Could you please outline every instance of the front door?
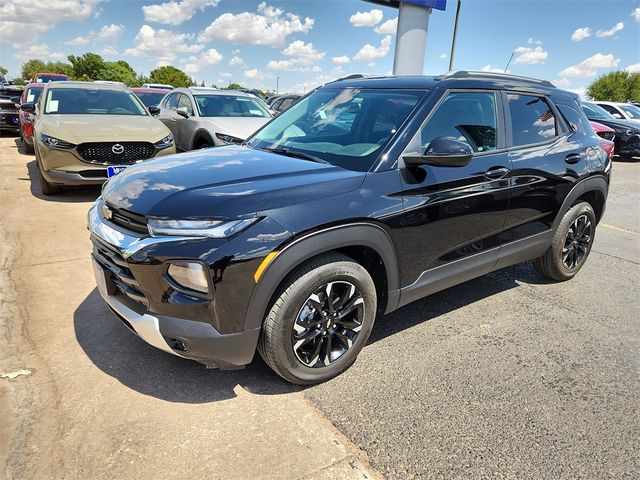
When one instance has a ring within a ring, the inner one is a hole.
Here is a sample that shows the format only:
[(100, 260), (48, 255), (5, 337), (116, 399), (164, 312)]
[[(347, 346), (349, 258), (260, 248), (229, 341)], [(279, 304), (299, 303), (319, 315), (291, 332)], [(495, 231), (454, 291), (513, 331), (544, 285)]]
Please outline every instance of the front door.
[(405, 167), (401, 158), (399, 162), (403, 184), (404, 216), (404, 227), (402, 263), (402, 305), (428, 294), (490, 271), (498, 259), (500, 239), (509, 205), (510, 165), (508, 153), (505, 148), (505, 131), (499, 91), (447, 91), (404, 151), (402, 156), (424, 152), (435, 138), (448, 137), (467, 143), (475, 154), (466, 166), (428, 165), (417, 167)]

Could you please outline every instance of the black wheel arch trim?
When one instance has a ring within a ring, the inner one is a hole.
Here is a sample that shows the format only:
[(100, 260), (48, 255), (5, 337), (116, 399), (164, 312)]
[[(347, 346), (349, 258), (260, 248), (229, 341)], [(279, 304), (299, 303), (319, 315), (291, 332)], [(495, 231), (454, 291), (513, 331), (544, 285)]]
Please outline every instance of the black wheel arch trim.
[(212, 135), (208, 130), (204, 129), (201, 128), (194, 133), (193, 138), (190, 149), (193, 150), (195, 147), (198, 141), (202, 139), (207, 139), (212, 146), (216, 144), (215, 143)]
[(246, 314), (244, 329), (249, 330), (261, 327), (268, 305), (281, 282), (297, 267), (307, 260), (317, 256), (337, 249), (359, 245), (366, 246), (376, 251), (382, 260), (385, 268), (387, 278), (388, 296), (385, 314), (396, 309), (399, 301), (399, 279), (398, 264), (394, 244), (390, 236), (384, 228), (374, 223), (363, 222), (352, 224), (334, 226), (307, 234), (294, 240), (280, 249), (278, 254), (265, 270), (253, 291)]
[(609, 185), (607, 179), (604, 175), (596, 175), (585, 178), (575, 185), (567, 195), (564, 200), (560, 209), (552, 225), (552, 231), (555, 232), (562, 219), (566, 213), (580, 197), (589, 192), (594, 191), (601, 193), (604, 199), (604, 204), (598, 222), (604, 214)]

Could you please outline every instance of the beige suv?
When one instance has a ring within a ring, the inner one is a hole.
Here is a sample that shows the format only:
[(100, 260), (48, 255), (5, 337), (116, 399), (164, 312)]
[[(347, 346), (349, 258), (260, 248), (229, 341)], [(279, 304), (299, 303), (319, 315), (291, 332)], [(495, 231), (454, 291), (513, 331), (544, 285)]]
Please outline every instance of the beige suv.
[(34, 142), (35, 152), (43, 194), (48, 195), (59, 193), (63, 185), (101, 184), (130, 165), (158, 156), (175, 153), (175, 145), (170, 131), (164, 124), (151, 115), (139, 99), (126, 87), (115, 84), (100, 84), (85, 82), (57, 82), (46, 85), (37, 104), (27, 103), (21, 106), (22, 111), (33, 113)]

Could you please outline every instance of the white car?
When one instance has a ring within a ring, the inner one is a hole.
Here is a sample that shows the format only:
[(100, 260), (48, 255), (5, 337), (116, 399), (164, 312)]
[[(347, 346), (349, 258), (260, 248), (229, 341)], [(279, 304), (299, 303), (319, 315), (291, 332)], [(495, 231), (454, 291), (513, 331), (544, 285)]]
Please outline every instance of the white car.
[(251, 94), (237, 91), (198, 88), (178, 88), (167, 94), (159, 104), (160, 110), (158, 117), (172, 132), (178, 149), (185, 151), (216, 146), (241, 143), (273, 117), (267, 106)]
[(594, 102), (598, 105), (604, 109), (611, 114), (614, 118), (622, 120), (629, 120), (640, 124), (640, 107), (628, 103), (606, 102)]
[(166, 89), (173, 90), (174, 88), (172, 85), (155, 83), (145, 83), (139, 88), (159, 89)]

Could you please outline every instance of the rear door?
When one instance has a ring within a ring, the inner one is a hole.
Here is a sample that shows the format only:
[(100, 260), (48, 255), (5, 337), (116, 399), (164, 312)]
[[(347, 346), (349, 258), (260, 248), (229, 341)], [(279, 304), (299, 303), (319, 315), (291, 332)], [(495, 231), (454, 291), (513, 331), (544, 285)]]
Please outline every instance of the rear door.
[[(527, 92), (508, 91), (503, 93), (507, 123), (507, 135), (509, 147), (509, 160), (512, 166), (512, 181), (511, 200), (502, 237), (503, 244), (550, 234), (551, 226), (567, 194), (577, 180), (588, 172), (588, 144), (581, 135), (576, 135), (548, 96)], [(503, 254), (507, 253), (505, 247)]]
[(489, 90), (450, 90), (445, 92), (401, 156), (424, 152), (435, 138), (448, 137), (467, 143), (475, 153), (467, 166), (426, 165), (402, 169), (403, 194), (405, 210), (402, 267), (402, 285), (409, 287), (402, 292), (402, 303), (406, 303), (422, 296), (490, 271), (497, 261), (509, 200), (510, 161), (505, 146), (505, 131), (500, 92)]

